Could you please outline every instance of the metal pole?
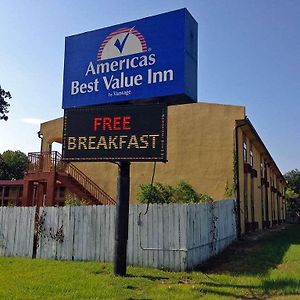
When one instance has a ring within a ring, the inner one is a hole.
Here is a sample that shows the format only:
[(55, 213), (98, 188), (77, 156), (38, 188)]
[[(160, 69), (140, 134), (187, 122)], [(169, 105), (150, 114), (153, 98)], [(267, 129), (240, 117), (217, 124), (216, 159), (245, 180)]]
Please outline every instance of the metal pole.
[(124, 162), (119, 162), (118, 167), (117, 197), (115, 231), (115, 236), (114, 259), (114, 274), (118, 276), (126, 276), (126, 263), (127, 251), (128, 229), (129, 200), (130, 186), (130, 162)]

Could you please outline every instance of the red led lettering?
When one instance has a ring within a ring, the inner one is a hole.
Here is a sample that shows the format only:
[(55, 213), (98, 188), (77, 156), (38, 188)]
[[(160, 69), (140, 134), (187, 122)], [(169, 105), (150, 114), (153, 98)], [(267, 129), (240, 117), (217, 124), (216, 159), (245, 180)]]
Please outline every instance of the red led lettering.
[(123, 119), (123, 130), (130, 130), (131, 128), (130, 124), (131, 118), (131, 116), (124, 116)]
[(107, 126), (108, 130), (112, 130), (112, 126), (111, 125), (112, 119), (109, 117), (104, 117), (103, 120), (103, 130), (107, 130), (106, 129)]
[(121, 123), (121, 117), (114, 117), (113, 120), (113, 130), (120, 130), (122, 129), (120, 125)]
[(99, 117), (95, 117), (94, 120), (94, 131), (98, 131), (99, 127), (104, 131), (107, 130), (112, 131), (112, 130), (116, 131), (121, 130), (131, 130), (131, 116), (116, 116), (114, 117), (102, 117), (104, 118)]
[(102, 125), (101, 124), (101, 122), (102, 118), (94, 118), (94, 131), (96, 131), (98, 126)]

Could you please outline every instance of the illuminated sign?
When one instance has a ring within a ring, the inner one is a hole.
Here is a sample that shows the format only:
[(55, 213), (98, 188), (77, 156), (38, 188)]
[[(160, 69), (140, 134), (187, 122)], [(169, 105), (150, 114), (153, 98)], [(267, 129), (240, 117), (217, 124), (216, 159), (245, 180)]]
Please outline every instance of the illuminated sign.
[(134, 161), (166, 161), (167, 137), (167, 108), (166, 104), (146, 104), (148, 105), (103, 106), (72, 109), (67, 109), (64, 114), (63, 155), (64, 159), (70, 161), (119, 161), (123, 160)]
[(170, 104), (193, 102), (197, 101), (197, 23), (185, 8), (179, 10), (110, 27), (72, 36), (66, 38), (65, 47), (64, 77), (63, 84), (63, 109), (111, 103), (120, 103), (135, 100), (148, 100), (160, 98)]

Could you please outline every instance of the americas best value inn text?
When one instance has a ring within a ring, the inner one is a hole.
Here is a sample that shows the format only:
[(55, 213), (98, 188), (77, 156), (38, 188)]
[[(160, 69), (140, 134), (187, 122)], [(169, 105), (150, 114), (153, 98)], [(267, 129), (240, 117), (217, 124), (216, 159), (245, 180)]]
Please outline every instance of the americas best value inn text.
[[(126, 76), (123, 71), (132, 68), (140, 68), (154, 65), (156, 61), (155, 54), (154, 53), (147, 55), (137, 56), (130, 58), (116, 60), (95, 64), (91, 61), (88, 65), (84, 76), (104, 74), (111, 72), (122, 71), (118, 76), (112, 75), (96, 78), (92, 81), (88, 82), (80, 82), (77, 80), (71, 81), (71, 95), (99, 92), (99, 83), (102, 78), (106, 90), (113, 90), (123, 88), (127, 88), (142, 85), (145, 81), (143, 75), (141, 74)], [(162, 71), (158, 70), (155, 71), (151, 68), (147, 70), (147, 76), (146, 80), (147, 84), (152, 84), (170, 81), (173, 81), (174, 77), (174, 73), (172, 69)]]

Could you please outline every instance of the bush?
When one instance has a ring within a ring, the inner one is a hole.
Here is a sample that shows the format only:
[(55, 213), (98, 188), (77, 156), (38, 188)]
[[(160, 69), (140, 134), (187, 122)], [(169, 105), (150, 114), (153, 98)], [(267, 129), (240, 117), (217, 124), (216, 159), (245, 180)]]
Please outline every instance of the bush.
[(175, 187), (168, 185), (164, 185), (160, 183), (154, 183), (152, 187), (151, 184), (143, 184), (139, 185), (140, 190), (138, 194), (138, 200), (142, 203), (201, 203), (212, 202), (213, 200), (211, 197), (205, 194), (200, 194), (195, 191), (192, 186), (184, 181), (180, 181)]
[(227, 179), (225, 185), (224, 199), (230, 199), (234, 197), (234, 186), (233, 184), (231, 185), (230, 186)]
[(65, 206), (79, 206), (88, 205), (88, 201), (87, 200), (78, 198), (75, 194), (71, 193), (67, 193), (65, 196), (65, 203), (64, 201)]
[(138, 198), (141, 203), (170, 203), (172, 202), (172, 198), (173, 190), (171, 186), (167, 185), (165, 186), (160, 183), (154, 183), (153, 185), (149, 184), (140, 184), (139, 186), (140, 190), (138, 194)]

